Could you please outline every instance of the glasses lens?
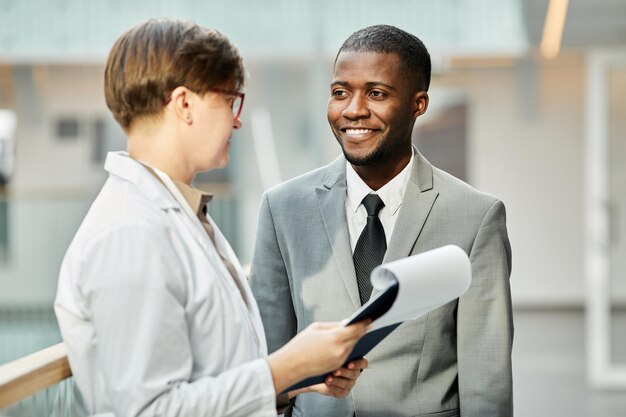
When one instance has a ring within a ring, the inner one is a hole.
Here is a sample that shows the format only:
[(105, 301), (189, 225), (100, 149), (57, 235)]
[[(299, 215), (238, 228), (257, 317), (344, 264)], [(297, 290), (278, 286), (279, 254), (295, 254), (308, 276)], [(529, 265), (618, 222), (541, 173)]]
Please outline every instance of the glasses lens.
[(236, 96), (234, 99), (232, 106), (233, 114), (235, 117), (239, 116), (239, 115), (241, 111), (242, 101), (242, 97), (240, 96)]

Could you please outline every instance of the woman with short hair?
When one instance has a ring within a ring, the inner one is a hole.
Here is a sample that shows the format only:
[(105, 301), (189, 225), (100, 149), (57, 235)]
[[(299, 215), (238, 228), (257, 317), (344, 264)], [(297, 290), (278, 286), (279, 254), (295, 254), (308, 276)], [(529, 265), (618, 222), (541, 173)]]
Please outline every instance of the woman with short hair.
[[(237, 49), (222, 33), (176, 20), (151, 20), (126, 31), (112, 47), (105, 70), (105, 96), (108, 107), (127, 135), (128, 152), (111, 152), (104, 164), (109, 176), (70, 245), (61, 267), (55, 309), (77, 386), (89, 413), (122, 416), (276, 416), (277, 394), (306, 377), (334, 371), (323, 384), (305, 389), (327, 395), (346, 396), (367, 361), (362, 359), (341, 368), (349, 352), (367, 329), (367, 322), (345, 327), (338, 323), (316, 323), (300, 333), (289, 344), (268, 356), (263, 327), (257, 307), (234, 253), (206, 210), (212, 196), (190, 186), (196, 173), (226, 166), (232, 130), (242, 127), (239, 117), (243, 104), (244, 67)], [(288, 396), (281, 396), (277, 405), (288, 404)]]

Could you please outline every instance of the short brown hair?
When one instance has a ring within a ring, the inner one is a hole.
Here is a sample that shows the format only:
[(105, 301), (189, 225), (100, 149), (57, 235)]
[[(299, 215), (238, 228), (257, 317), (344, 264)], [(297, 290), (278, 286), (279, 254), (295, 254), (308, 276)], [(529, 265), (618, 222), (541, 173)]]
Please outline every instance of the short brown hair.
[(184, 86), (199, 94), (205, 93), (214, 87), (227, 86), (238, 92), (243, 86), (245, 73), (242, 59), (237, 49), (226, 36), (217, 31), (201, 27), (191, 22), (170, 19), (160, 20), (153, 19), (136, 26), (126, 32), (116, 41), (111, 50), (106, 64), (104, 87), (107, 106), (123, 129), (127, 130), (136, 117), (156, 115), (162, 111), (171, 92), (178, 86)]

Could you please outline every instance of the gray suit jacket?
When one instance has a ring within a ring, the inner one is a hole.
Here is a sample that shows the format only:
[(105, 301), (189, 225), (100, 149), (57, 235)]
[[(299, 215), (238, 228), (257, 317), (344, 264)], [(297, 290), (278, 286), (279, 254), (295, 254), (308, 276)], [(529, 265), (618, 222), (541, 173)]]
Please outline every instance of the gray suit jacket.
[[(467, 294), (419, 319), (404, 323), (368, 354), (369, 368), (363, 372), (348, 398), (338, 399), (312, 394), (299, 395), (293, 407), (293, 416), (372, 416), (410, 416), (465, 417), (512, 416), (512, 390), (511, 357), (513, 330), (509, 280), (511, 265), (511, 251), (506, 229), (504, 204), (492, 196), (479, 192), (463, 182), (434, 167), (417, 152), (411, 175), (384, 261), (387, 262), (449, 244), (455, 244), (465, 250), (471, 260), (473, 281)], [(338, 321), (347, 317), (360, 307), (345, 210), (346, 186), (345, 159), (340, 157), (330, 164), (270, 189), (263, 195), (251, 273), (251, 283), (264, 323), (270, 352), (282, 346), (298, 332), (314, 321)]]

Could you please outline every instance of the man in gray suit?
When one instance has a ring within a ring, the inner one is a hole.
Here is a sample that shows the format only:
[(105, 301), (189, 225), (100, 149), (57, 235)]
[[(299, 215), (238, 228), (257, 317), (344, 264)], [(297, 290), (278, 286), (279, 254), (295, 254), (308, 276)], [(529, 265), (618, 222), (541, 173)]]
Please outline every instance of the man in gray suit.
[(369, 298), (372, 288), (363, 279), (376, 263), (388, 262), (449, 244), (459, 245), (471, 259), (473, 282), (465, 295), (417, 320), (403, 323), (367, 355), (371, 366), (363, 373), (351, 396), (343, 399), (326, 398), (312, 394), (299, 395), (293, 403), (292, 416), (477, 416), (512, 416), (511, 355), (513, 332), (509, 279), (511, 267), (511, 252), (506, 228), (504, 204), (495, 198), (479, 191), (430, 164), (412, 145), (411, 136), (415, 120), (427, 110), (431, 66), (429, 53), (418, 38), (393, 26), (379, 25), (360, 30), (347, 39), (337, 54), (328, 108), (329, 124), (344, 154), (328, 165), (274, 187), (263, 195), (250, 281), (263, 318), (270, 351), (278, 349), (313, 321), (335, 321), (349, 316)]

